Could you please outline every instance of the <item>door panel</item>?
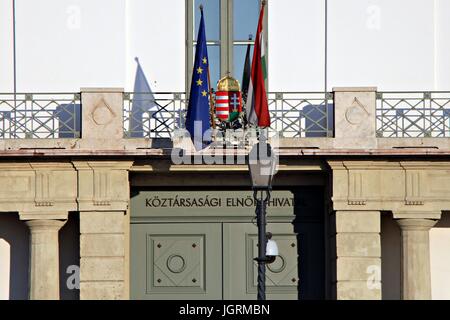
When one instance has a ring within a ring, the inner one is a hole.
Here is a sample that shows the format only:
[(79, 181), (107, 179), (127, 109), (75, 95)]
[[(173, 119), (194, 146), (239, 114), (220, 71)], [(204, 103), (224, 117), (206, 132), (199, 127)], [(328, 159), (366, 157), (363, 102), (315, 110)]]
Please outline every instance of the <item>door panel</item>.
[[(250, 223), (226, 223), (223, 228), (224, 232), (224, 299), (230, 299), (249, 300), (256, 299), (257, 293), (257, 263), (253, 260), (258, 254), (257, 244), (258, 240), (257, 235), (257, 227)], [(267, 230), (273, 234), (273, 239), (277, 242), (280, 255), (273, 264), (267, 266), (266, 271), (266, 293), (267, 299), (298, 299), (298, 286), (299, 282), (298, 259), (298, 244), (302, 245), (301, 235), (295, 234), (293, 225), (288, 223), (273, 223), (268, 225)]]
[(222, 235), (220, 223), (194, 224), (132, 224), (131, 229), (131, 275), (132, 299), (222, 299)]

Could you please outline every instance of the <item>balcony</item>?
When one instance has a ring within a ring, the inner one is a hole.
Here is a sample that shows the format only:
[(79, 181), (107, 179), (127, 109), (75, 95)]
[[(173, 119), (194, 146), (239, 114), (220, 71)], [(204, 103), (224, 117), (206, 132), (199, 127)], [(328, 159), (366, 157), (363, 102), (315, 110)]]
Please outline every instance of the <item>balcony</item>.
[[(333, 94), (320, 92), (279, 92), (277, 93), (268, 93), (268, 101), (272, 124), (269, 131), (272, 136), (276, 134), (286, 138), (311, 137), (333, 137)], [(185, 93), (157, 93), (153, 94), (131, 93), (124, 93), (124, 133), (126, 138), (144, 137), (149, 138), (172, 138), (175, 130), (184, 128), (187, 99)]]
[[(89, 155), (163, 155), (176, 147), (179, 132), (184, 129), (187, 100), (185, 92), (166, 92), (150, 94), (134, 93), (112, 88), (83, 89), (78, 93), (30, 93), (22, 94), (0, 93), (0, 150), (2, 155), (23, 155), (27, 154), (58, 155), (82, 154)], [(279, 139), (280, 150), (288, 154), (296, 155), (367, 154), (450, 154), (450, 92), (379, 92), (374, 88), (336, 88), (331, 92), (268, 92), (269, 107), (272, 121), (268, 136)], [(240, 130), (228, 132), (223, 139), (249, 139), (249, 134), (255, 130)], [(250, 143), (240, 143), (235, 149), (248, 149)]]

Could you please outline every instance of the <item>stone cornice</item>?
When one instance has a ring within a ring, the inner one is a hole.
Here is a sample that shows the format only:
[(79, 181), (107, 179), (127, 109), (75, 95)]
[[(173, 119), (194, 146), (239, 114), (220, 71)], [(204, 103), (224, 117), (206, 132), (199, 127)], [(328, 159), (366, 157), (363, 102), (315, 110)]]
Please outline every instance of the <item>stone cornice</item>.
[[(332, 202), (335, 210), (381, 210), (401, 212), (406, 212), (415, 216), (420, 216), (424, 213), (438, 212), (440, 217), (440, 211), (450, 209), (450, 163), (427, 161), (357, 161), (328, 161), (333, 174), (333, 193)], [(438, 217), (437, 213), (430, 216)]]
[(73, 166), (78, 170), (128, 170), (132, 167), (133, 163), (133, 161), (73, 161)]

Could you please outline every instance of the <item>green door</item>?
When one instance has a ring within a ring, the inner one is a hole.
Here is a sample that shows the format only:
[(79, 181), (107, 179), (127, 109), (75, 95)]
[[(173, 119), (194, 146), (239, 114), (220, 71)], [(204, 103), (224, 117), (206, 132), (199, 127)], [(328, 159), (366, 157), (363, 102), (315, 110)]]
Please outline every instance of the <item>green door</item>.
[[(228, 299), (249, 300), (256, 299), (257, 293), (257, 263), (253, 260), (258, 254), (258, 242), (257, 227), (250, 223), (226, 223), (223, 229), (223, 247), (226, 254), (223, 259), (224, 265), (224, 299)], [(267, 299), (298, 299), (298, 285), (299, 273), (297, 260), (298, 258), (298, 245), (297, 236), (294, 232), (292, 224), (286, 223), (273, 223), (268, 225), (268, 230), (273, 234), (273, 238), (277, 243), (280, 254), (272, 264), (268, 264), (266, 268), (266, 295)]]
[(217, 223), (199, 224), (133, 224), (131, 231), (131, 299), (186, 299), (190, 300), (201, 299), (222, 299), (222, 249), (221, 224)]
[[(257, 228), (253, 222), (254, 214), (254, 206), (250, 203), (246, 206), (242, 199), (251, 199), (251, 193), (244, 191), (213, 191), (142, 191), (133, 197), (131, 211), (131, 263), (130, 270), (132, 299), (240, 299), (257, 299), (257, 266), (254, 259), (257, 255)], [(324, 299), (324, 244), (323, 209), (320, 189), (304, 188), (292, 191), (273, 191), (274, 201), (268, 209), (269, 219), (267, 230), (273, 234), (273, 238), (278, 244), (280, 256), (266, 268), (266, 288), (268, 299)], [(176, 199), (179, 203), (183, 199), (195, 199), (190, 202), (184, 201), (184, 207), (174, 206)], [(210, 200), (211, 207), (204, 206), (206, 197)]]

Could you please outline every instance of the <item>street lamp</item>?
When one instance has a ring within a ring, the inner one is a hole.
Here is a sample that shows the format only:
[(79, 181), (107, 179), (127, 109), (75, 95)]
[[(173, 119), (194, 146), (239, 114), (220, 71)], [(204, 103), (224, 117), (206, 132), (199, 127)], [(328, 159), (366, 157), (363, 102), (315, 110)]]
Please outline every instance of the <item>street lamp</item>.
[[(272, 261), (273, 263), (273, 256), (269, 257), (266, 252), (267, 248), (266, 221), (266, 206), (270, 198), (270, 194), (272, 186), (272, 180), (274, 175), (277, 162), (276, 157), (271, 147), (267, 142), (263, 135), (256, 145), (255, 144), (249, 154), (249, 159), (248, 163), (251, 176), (254, 194), (254, 198), (256, 202), (256, 211), (258, 231), (258, 257), (255, 259), (258, 263), (258, 300), (265, 300), (265, 281), (266, 263)], [(269, 248), (271, 252), (274, 244), (272, 241)]]

